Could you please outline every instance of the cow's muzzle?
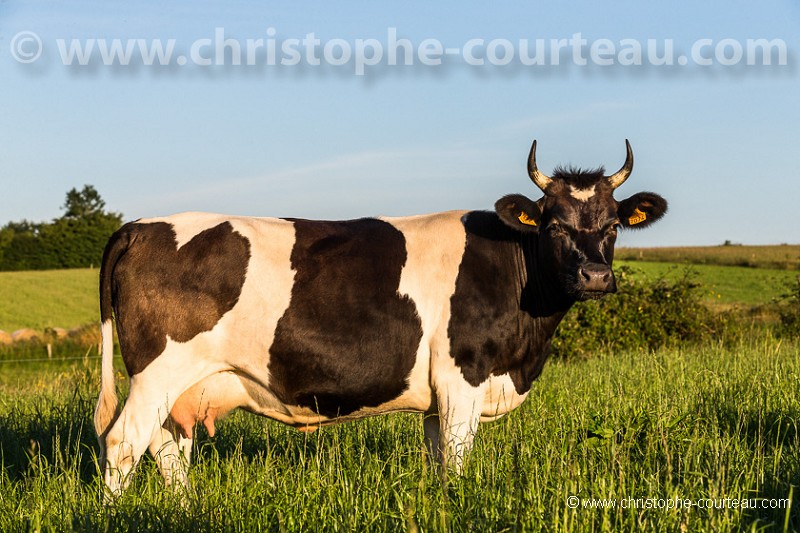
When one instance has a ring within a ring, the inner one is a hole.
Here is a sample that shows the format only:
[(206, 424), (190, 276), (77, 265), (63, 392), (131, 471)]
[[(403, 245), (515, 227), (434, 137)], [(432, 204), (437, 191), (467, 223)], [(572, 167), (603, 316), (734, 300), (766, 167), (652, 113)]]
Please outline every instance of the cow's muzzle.
[(612, 269), (607, 265), (595, 263), (586, 263), (578, 268), (578, 283), (582, 300), (595, 299), (599, 298), (609, 293), (614, 293), (617, 289), (614, 275)]

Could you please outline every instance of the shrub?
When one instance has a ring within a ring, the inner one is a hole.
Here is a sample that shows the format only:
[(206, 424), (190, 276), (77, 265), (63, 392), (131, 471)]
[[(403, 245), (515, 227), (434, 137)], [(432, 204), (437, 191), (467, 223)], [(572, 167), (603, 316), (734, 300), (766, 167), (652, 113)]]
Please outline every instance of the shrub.
[(790, 337), (796, 337), (800, 336), (800, 275), (795, 280), (789, 287), (787, 292), (782, 299), (779, 309), (780, 323), (778, 328), (778, 332), (781, 336)]
[(600, 300), (577, 303), (567, 314), (557, 330), (553, 340), (553, 355), (560, 357), (588, 357), (600, 351), (611, 351), (631, 349), (653, 349), (688, 341), (696, 341), (721, 331), (723, 324), (721, 318), (714, 315), (701, 301), (702, 288), (695, 280), (697, 275), (687, 268), (678, 279), (647, 279), (641, 272), (629, 267), (622, 267), (615, 270), (619, 291)]

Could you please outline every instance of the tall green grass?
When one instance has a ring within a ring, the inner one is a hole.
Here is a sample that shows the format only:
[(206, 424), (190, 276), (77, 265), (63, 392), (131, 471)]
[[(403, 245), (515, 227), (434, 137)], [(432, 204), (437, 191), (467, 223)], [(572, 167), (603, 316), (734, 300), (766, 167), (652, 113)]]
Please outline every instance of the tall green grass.
[[(130, 488), (114, 507), (103, 507), (94, 462), (97, 451), (90, 418), (98, 381), (96, 360), (67, 374), (58, 385), (3, 396), (0, 423), (3, 469), (0, 479), (0, 531), (48, 530), (127, 531), (614, 531), (792, 531), (800, 528), (796, 499), (800, 482), (800, 350), (796, 343), (780, 342), (764, 332), (730, 347), (712, 342), (693, 347), (603, 355), (583, 361), (551, 361), (521, 408), (497, 422), (482, 426), (464, 475), (444, 480), (423, 461), (421, 419), (414, 415), (392, 415), (324, 429), (309, 435), (241, 412), (221, 422), (213, 440), (200, 430), (190, 477), (194, 486), (185, 502), (165, 491), (151, 459), (144, 462)], [(792, 509), (649, 510), (569, 508), (566, 501), (571, 494), (583, 498), (794, 498)]]

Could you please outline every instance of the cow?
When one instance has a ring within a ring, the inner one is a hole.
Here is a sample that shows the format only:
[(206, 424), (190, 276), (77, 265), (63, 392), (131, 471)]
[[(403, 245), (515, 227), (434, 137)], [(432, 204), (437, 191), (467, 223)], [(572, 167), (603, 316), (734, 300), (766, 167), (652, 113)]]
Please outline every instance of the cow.
[[(633, 152), (626, 139), (626, 161), (617, 173), (558, 166), (550, 177), (537, 168), (535, 140), (528, 157), (528, 176), (544, 194), (536, 202), (516, 193), (497, 200), (494, 211), (452, 211), (419, 216), (366, 218), (344, 221), (240, 217), (203, 213), (187, 213), (130, 222), (112, 235), (105, 249), (100, 276), (102, 347), (101, 388), (94, 418), (108, 494), (123, 491), (137, 462), (149, 448), (168, 486), (186, 487), (195, 425), (202, 422), (213, 437), (216, 420), (237, 407), (306, 431), (340, 422), (397, 411), (421, 412), (428, 454), (448, 471), (461, 472), (479, 423), (499, 418), (520, 405), (543, 368), (556, 327), (574, 302), (599, 298), (616, 290), (612, 263), (618, 228), (645, 228), (665, 215), (668, 203), (658, 194), (643, 192), (617, 202), (612, 194), (633, 172)], [(123, 408), (119, 407), (112, 364), (114, 319), (131, 390)]]

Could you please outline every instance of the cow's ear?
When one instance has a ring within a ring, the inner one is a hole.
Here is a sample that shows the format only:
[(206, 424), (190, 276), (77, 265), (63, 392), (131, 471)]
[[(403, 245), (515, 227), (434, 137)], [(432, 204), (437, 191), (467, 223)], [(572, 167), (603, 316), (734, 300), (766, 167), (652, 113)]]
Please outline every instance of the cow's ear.
[(623, 227), (638, 229), (646, 227), (663, 217), (667, 210), (667, 201), (659, 195), (648, 192), (642, 192), (634, 195), (618, 203), (618, 216)]
[(524, 196), (517, 194), (511, 194), (503, 197), (495, 203), (495, 210), (503, 222), (507, 225), (519, 231), (526, 232), (536, 232), (540, 223), (542, 211), (540, 205)]

